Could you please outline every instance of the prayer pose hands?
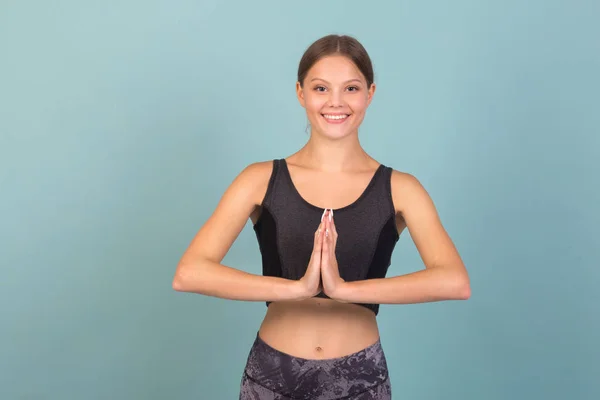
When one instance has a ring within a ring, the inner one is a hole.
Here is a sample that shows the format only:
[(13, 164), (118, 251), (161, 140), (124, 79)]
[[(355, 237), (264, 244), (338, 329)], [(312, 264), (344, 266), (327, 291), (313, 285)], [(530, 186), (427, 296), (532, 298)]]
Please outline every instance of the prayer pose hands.
[(322, 286), (325, 293), (331, 298), (335, 298), (335, 293), (345, 282), (340, 275), (336, 255), (335, 253), (338, 235), (333, 217), (333, 210), (325, 210), (323, 217), (322, 225), (324, 225), (324, 234), (322, 238), (321, 265), (321, 272)]
[(332, 299), (335, 295), (335, 291), (345, 282), (340, 276), (335, 252), (338, 235), (333, 218), (333, 211), (327, 208), (323, 214), (321, 222), (317, 230), (314, 235), (314, 240), (313, 251), (305, 274), (300, 280), (303, 290), (308, 298), (313, 297), (323, 291)]

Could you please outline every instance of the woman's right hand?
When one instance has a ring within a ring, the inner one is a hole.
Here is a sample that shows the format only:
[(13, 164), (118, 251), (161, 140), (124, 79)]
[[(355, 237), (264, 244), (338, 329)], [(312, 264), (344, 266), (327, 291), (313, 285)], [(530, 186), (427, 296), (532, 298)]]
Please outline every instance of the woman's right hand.
[(322, 221), (314, 235), (313, 251), (311, 255), (305, 275), (299, 280), (302, 288), (302, 292), (305, 293), (305, 298), (311, 298), (317, 295), (322, 291), (321, 272), (321, 258), (323, 238), (325, 233), (324, 230), (324, 224)]

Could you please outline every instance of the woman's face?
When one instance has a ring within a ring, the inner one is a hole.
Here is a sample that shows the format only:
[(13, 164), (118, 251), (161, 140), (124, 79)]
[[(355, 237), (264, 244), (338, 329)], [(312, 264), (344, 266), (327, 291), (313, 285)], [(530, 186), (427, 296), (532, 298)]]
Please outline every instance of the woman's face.
[(309, 121), (312, 127), (312, 132), (333, 139), (339, 139), (358, 132), (358, 128), (362, 122), (375, 90), (374, 83), (369, 89), (365, 78), (353, 62), (346, 57), (337, 55), (323, 58), (313, 65), (307, 74), (302, 88), (297, 82), (297, 93), (300, 103), (306, 110)]

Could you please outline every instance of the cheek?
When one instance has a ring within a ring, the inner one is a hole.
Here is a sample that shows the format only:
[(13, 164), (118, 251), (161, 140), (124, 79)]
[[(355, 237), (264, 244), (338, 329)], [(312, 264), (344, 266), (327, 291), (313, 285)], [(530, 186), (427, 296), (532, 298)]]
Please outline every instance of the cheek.
[(305, 97), (305, 106), (308, 112), (319, 112), (323, 109), (326, 104), (326, 101), (324, 97), (314, 96), (309, 96)]
[(361, 114), (365, 112), (368, 106), (368, 99), (365, 97), (357, 97), (350, 99), (347, 104), (352, 109), (354, 113)]

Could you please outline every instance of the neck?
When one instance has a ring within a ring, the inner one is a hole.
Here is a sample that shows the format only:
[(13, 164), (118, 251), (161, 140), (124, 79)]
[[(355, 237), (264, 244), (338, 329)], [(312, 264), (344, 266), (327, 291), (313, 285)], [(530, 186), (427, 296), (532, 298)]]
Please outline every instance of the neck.
[(313, 131), (308, 142), (297, 154), (298, 162), (316, 169), (328, 172), (336, 172), (368, 168), (370, 158), (361, 146), (357, 133), (352, 134), (340, 139), (333, 140), (318, 134)]

